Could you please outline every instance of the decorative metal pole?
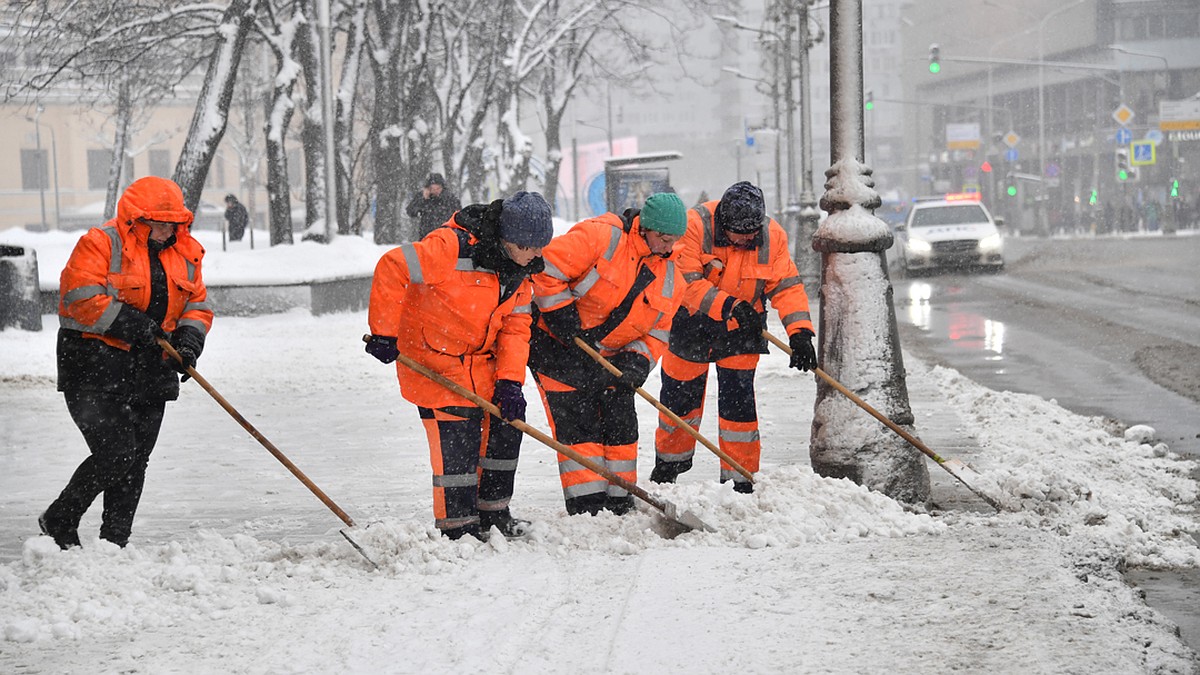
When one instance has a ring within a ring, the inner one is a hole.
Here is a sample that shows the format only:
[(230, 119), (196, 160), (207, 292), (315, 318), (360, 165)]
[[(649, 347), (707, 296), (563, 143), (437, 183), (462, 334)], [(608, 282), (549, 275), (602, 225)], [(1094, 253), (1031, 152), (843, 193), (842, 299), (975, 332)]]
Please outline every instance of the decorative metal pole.
[[(830, 5), (831, 167), (826, 171), (827, 189), (819, 205), (830, 214), (814, 235), (813, 246), (822, 256), (819, 328), (819, 358), (822, 369), (897, 424), (911, 428), (914, 420), (909, 404), (893, 304), (893, 291), (887, 272), (885, 252), (892, 242), (890, 230), (872, 211), (881, 204), (869, 168), (863, 163), (864, 143), (861, 0), (832, 0)], [(854, 403), (822, 380), (818, 380), (810, 449), (812, 468), (822, 476), (847, 478), (903, 502), (922, 503), (928, 500), (930, 488), (928, 471), (921, 454), (859, 411)]]
[(800, 185), (801, 193), (798, 204), (791, 202), (788, 209), (798, 209), (798, 226), (796, 231), (793, 256), (797, 264), (801, 277), (807, 288), (816, 290), (819, 285), (819, 259), (813, 251), (811, 245), (819, 220), (819, 212), (812, 181), (813, 154), (809, 50), (821, 38), (813, 39), (810, 34), (808, 9), (810, 0), (802, 0), (799, 4), (799, 81), (801, 112), (801, 158)]

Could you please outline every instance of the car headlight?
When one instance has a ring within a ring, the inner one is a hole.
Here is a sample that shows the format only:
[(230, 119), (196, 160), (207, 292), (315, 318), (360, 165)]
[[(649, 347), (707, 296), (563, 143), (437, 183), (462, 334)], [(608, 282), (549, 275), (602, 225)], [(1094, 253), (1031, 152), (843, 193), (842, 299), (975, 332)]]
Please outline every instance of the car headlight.
[(918, 255), (926, 255), (932, 252), (932, 248), (931, 243), (920, 239), (912, 239), (910, 238), (907, 243), (907, 247), (910, 253)]
[(999, 234), (992, 234), (982, 238), (979, 242), (980, 250), (987, 251), (999, 250), (1003, 244)]

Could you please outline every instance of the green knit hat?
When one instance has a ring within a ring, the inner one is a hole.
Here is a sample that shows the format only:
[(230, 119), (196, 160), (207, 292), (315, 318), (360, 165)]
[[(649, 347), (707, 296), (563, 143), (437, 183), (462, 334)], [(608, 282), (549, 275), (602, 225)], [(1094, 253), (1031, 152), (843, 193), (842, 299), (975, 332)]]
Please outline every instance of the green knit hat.
[(664, 234), (682, 236), (687, 230), (687, 211), (682, 199), (675, 193), (657, 193), (650, 196), (645, 202), (640, 212), (640, 222), (643, 229), (656, 231)]

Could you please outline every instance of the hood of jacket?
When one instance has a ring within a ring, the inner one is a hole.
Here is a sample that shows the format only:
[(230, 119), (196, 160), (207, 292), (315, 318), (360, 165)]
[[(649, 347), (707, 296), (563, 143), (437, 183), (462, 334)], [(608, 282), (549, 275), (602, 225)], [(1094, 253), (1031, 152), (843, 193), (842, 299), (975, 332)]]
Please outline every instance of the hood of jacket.
[(181, 188), (171, 180), (154, 176), (147, 176), (134, 181), (123, 193), (117, 204), (116, 224), (136, 233), (139, 240), (148, 239), (148, 226), (134, 227), (140, 218), (177, 223), (175, 248), (195, 262), (203, 255), (203, 249), (190, 234), (190, 227), (194, 220), (194, 214), (186, 208)]

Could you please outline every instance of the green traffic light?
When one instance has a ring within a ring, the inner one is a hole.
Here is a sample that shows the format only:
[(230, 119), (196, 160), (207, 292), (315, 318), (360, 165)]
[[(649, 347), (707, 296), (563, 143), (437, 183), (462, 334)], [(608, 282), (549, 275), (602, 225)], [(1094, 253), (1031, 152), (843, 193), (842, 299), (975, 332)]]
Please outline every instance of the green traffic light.
[(865, 109), (868, 111), (873, 110), (874, 106), (873, 102), (869, 101), (865, 103)]
[(940, 63), (934, 62), (929, 64), (929, 72), (935, 74), (939, 73), (941, 69)]
[(1098, 198), (1098, 194), (1096, 190), (1092, 190), (1089, 200), (1089, 205), (1094, 206), (1097, 202)]
[(1121, 169), (1118, 173), (1118, 179), (1122, 181), (1127, 180), (1129, 176), (1127, 170)]
[(1173, 198), (1177, 198), (1179, 195), (1179, 180), (1173, 180), (1172, 185), (1170, 192), (1170, 196)]
[(1009, 185), (1006, 190), (1007, 195), (1014, 198), (1017, 194), (1017, 189), (1015, 185)]

